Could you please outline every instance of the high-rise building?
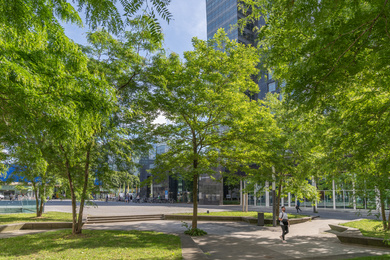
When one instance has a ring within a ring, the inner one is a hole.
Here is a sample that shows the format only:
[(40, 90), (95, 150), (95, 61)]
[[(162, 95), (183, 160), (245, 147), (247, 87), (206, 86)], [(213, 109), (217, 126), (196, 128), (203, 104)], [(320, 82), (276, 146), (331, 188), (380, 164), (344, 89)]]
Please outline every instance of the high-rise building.
[[(256, 46), (256, 34), (253, 30), (255, 26), (259, 27), (264, 24), (264, 20), (261, 19), (253, 24), (249, 24), (241, 31), (236, 25), (239, 19), (244, 18), (245, 16), (238, 7), (238, 0), (206, 0), (207, 24), (207, 38), (211, 39), (219, 28), (224, 28), (230, 40), (236, 40), (240, 43)], [(263, 71), (260, 72), (260, 78), (258, 82), (260, 92), (254, 98), (263, 99), (268, 92), (279, 92), (278, 83), (272, 78), (272, 71)]]
[[(223, 28), (230, 40), (235, 40), (239, 43), (255, 46), (256, 48), (256, 33), (253, 28), (264, 25), (264, 20), (262, 19), (253, 23), (249, 23), (242, 30), (237, 27), (238, 20), (245, 17), (245, 14), (239, 9), (238, 4), (239, 0), (206, 0), (207, 26), (207, 38), (212, 39), (219, 28)], [(224, 198), (227, 194), (226, 189), (222, 182), (216, 182), (206, 176), (202, 176), (199, 181), (199, 200), (201, 204), (222, 204)], [(272, 71), (261, 70), (260, 73), (259, 78), (255, 76), (253, 78), (258, 84), (260, 92), (251, 96), (251, 99), (264, 99), (268, 92), (278, 92), (278, 83), (272, 78)], [(212, 200), (204, 200), (205, 195)], [(261, 69), (262, 65), (260, 62), (259, 66)], [(220, 177), (218, 173), (216, 177)]]

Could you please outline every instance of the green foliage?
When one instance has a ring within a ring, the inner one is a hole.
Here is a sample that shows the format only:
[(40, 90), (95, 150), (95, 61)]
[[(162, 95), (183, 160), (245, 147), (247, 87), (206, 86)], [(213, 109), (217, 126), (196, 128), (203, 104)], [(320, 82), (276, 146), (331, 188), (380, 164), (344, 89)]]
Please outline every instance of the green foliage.
[(247, 19), (247, 21), (262, 17), (265, 21), (265, 25), (259, 28), (259, 46), (263, 46), (260, 51), (265, 67), (273, 69), (275, 77), (286, 80), (286, 91), (291, 94), (293, 100), (311, 107), (323, 106), (327, 107), (334, 94), (340, 91), (349, 90), (350, 86), (355, 84), (364, 85), (388, 86), (389, 77), (386, 72), (388, 63), (385, 57), (389, 56), (390, 36), (388, 30), (387, 22), (390, 8), (390, 4), (387, 0), (355, 1), (344, 0), (340, 1), (315, 1), (257, 0), (253, 1), (245, 0), (243, 2), (251, 7), (252, 12)]
[[(166, 57), (163, 52), (155, 57), (148, 71), (148, 78), (152, 86), (146, 98), (155, 111), (165, 116), (169, 123), (150, 129), (151, 135), (157, 137), (156, 142), (166, 143), (169, 148), (168, 152), (158, 155), (155, 161), (155, 168), (150, 171), (157, 178), (164, 179), (168, 174), (188, 180), (193, 182), (192, 194), (197, 194), (197, 182), (200, 175), (205, 174), (214, 176), (222, 170), (232, 159), (242, 155), (237, 148), (237, 141), (256, 131), (265, 132), (271, 117), (264, 106), (250, 99), (246, 93), (258, 91), (258, 86), (251, 78), (258, 73), (256, 66), (258, 61), (255, 48), (230, 41), (223, 30), (219, 30), (214, 39), (209, 41), (204, 41), (193, 38), (194, 51), (184, 52), (184, 63), (176, 53)], [(194, 211), (198, 210), (195, 196), (193, 195)], [(196, 228), (196, 217), (191, 225)]]
[[(117, 92), (129, 84), (132, 78), (134, 83), (140, 78), (131, 76), (130, 72), (137, 72), (144, 60), (137, 52), (146, 49), (159, 48), (162, 37), (156, 18), (157, 13), (169, 22), (171, 16), (167, 8), (170, 0), (151, 0), (150, 5), (148, 0), (119, 1), (126, 13), (123, 20), (114, 0), (99, 1), (91, 0), (64, 1), (48, 0), (6, 1), (2, 0), (0, 4), (0, 77), (1, 81), (0, 102), (0, 143), (13, 152), (12, 156), (17, 156), (20, 164), (26, 166), (28, 170), (23, 169), (27, 181), (40, 177), (41, 189), (56, 177), (60, 176), (68, 181), (73, 207), (74, 231), (81, 232), (81, 217), (87, 194), (93, 184), (94, 170), (109, 169), (108, 160), (104, 160), (114, 153), (116, 166), (120, 165), (119, 170), (133, 165), (131, 161), (129, 142), (125, 137), (130, 133), (123, 127), (117, 127), (121, 122), (112, 123), (113, 114), (123, 119), (129, 118), (134, 111), (129, 97), (135, 100), (134, 88), (129, 87), (119, 96)], [(103, 29), (96, 33), (96, 38), (90, 37), (90, 42), (97, 43), (92, 50), (90, 57), (84, 54), (79, 46), (66, 37), (60, 22), (70, 22), (82, 26), (79, 14), (82, 10), (86, 17), (86, 23), (94, 31), (99, 25), (119, 36), (128, 24), (138, 28), (137, 33), (125, 33), (126, 44), (115, 40)], [(105, 62), (108, 69), (94, 59), (94, 55), (109, 44), (116, 56), (116, 62)], [(76, 216), (76, 199), (81, 199), (78, 222)], [(128, 19), (144, 8), (143, 14), (134, 21)], [(125, 73), (128, 77), (125, 84), (123, 80)], [(3, 150), (0, 155), (0, 160), (4, 159)], [(124, 59), (130, 66), (125, 67)], [(117, 111), (127, 111), (123, 115)], [(4, 170), (3, 161), (0, 170)], [(77, 230), (76, 222), (80, 223)]]
[(182, 226), (186, 228), (186, 231), (185, 229), (184, 234), (192, 236), (202, 236), (207, 235), (207, 231), (206, 233), (205, 231), (198, 228), (192, 228), (192, 226), (185, 222), (182, 222)]
[(265, 69), (272, 69), (275, 78), (286, 83), (285, 92), (287, 97), (287, 106), (311, 120), (312, 131), (306, 132), (314, 134), (301, 137), (310, 152), (309, 160), (302, 165), (312, 172), (324, 173), (329, 182), (334, 178), (338, 187), (353, 186), (361, 197), (368, 198), (375, 193), (380, 197), (382, 221), (385, 226), (387, 221), (384, 210), (389, 176), (388, 144), (390, 133), (388, 123), (390, 119), (388, 59), (390, 52), (390, 35), (388, 29), (388, 20), (390, 4), (387, 0), (360, 1), (311, 1), (260, 0), (252, 1), (244, 0), (241, 9), (251, 10), (247, 18), (240, 21), (240, 26), (263, 17), (264, 25), (258, 26), (259, 52)]
[[(41, 30), (45, 28), (50, 28), (57, 27), (60, 21), (74, 23), (80, 26), (84, 26), (80, 17), (79, 12), (85, 13), (86, 23), (93, 31), (99, 27), (108, 28), (109, 32), (117, 33), (121, 32), (128, 24), (131, 17), (135, 16), (139, 12), (143, 10), (144, 16), (150, 17), (149, 26), (157, 35), (160, 31), (156, 15), (158, 15), (168, 22), (173, 18), (168, 9), (171, 0), (119, 0), (120, 5), (116, 5), (118, 1), (112, 0), (100, 0), (102, 1), (86, 0), (65, 1), (51, 0), (47, 1), (41, 0), (14, 0), (16, 1), (0, 0), (0, 23), (8, 27), (15, 27), (18, 31), (31, 30)], [(120, 13), (122, 8), (125, 14)]]
[(0, 248), (0, 258), (5, 259), (21, 259), (42, 258), (56, 259), (60, 258), (65, 259), (97, 259), (101, 258), (108, 259), (116, 258), (127, 259), (143, 259), (148, 258), (159, 259), (182, 259), (180, 238), (178, 236), (154, 232), (142, 231), (120, 231), (86, 230), (82, 236), (73, 236), (69, 230), (59, 230), (59, 231), (39, 233), (3, 239)]

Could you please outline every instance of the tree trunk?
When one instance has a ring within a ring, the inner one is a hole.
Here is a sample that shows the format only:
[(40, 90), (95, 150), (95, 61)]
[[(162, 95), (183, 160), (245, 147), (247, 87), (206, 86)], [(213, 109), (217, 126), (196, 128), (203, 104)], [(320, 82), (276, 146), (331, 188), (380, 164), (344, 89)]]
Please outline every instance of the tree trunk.
[(385, 200), (384, 195), (382, 189), (380, 189), (379, 192), (380, 200), (381, 212), (383, 225), (383, 229), (386, 230), (387, 228), (387, 222), (385, 210)]
[(279, 216), (280, 203), (281, 197), (282, 185), (282, 181), (280, 179), (279, 183), (278, 192), (276, 200), (276, 215), (278, 219)]
[(387, 230), (390, 230), (390, 210), (389, 213), (388, 221), (387, 224), (388, 222)]
[(60, 145), (60, 147), (64, 154), (65, 158), (65, 165), (67, 177), (68, 179), (71, 196), (72, 206), (72, 233), (73, 235), (77, 234), (77, 204), (74, 187), (73, 181), (70, 170), (70, 165), (69, 160), (66, 155), (66, 153), (62, 145)]
[(39, 213), (37, 213), (37, 215), (39, 214), (39, 216), (42, 216), (43, 212), (43, 207), (45, 199), (45, 194), (44, 192), (40, 192), (40, 196), (41, 202), (39, 208)]
[(36, 207), (36, 217), (41, 217), (41, 214), (39, 210), (39, 200), (37, 187), (35, 182), (33, 181), (32, 180), (33, 189), (34, 195), (35, 193)]
[(71, 195), (72, 207), (72, 234), (76, 234), (77, 228), (77, 206), (75, 194), (72, 177), (70, 171), (69, 161), (66, 158), (66, 166), (67, 176), (69, 184), (70, 191)]
[(88, 147), (86, 155), (86, 160), (84, 174), (84, 182), (80, 205), (79, 211), (78, 222), (76, 232), (76, 234), (81, 234), (82, 232), (82, 226), (83, 212), (86, 194), (88, 186), (89, 171), (90, 155), (90, 147)]
[[(197, 197), (198, 189), (197, 191), (198, 185), (198, 174), (195, 174), (193, 177), (193, 214), (192, 225), (192, 229), (196, 229), (197, 227), (197, 210), (198, 206)], [(194, 163), (195, 165), (195, 160)]]

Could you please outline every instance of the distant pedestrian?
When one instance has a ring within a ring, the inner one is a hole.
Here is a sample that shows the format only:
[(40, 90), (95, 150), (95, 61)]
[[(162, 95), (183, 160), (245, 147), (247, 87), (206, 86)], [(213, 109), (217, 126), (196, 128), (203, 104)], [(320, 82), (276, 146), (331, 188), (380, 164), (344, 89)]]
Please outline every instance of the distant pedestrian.
[(109, 197), (107, 193), (106, 198), (106, 202), (108, 202), (108, 199)]
[(296, 205), (296, 209), (298, 214), (300, 210), (301, 213), (302, 211), (300, 208), (300, 200), (298, 199)]
[(282, 235), (280, 237), (283, 241), (283, 243), (286, 243), (285, 236), (285, 235), (289, 233), (290, 222), (289, 224), (289, 222), (287, 213), (284, 211), (286, 210), (284, 206), (281, 207), (282, 212), (280, 212), (279, 217), (279, 219), (282, 231)]

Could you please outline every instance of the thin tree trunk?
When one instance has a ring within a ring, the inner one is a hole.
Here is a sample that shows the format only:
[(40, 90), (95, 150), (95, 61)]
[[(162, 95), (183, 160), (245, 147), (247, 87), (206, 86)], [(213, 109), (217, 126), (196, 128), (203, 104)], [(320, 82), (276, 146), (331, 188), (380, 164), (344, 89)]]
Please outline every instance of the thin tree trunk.
[(389, 210), (389, 215), (387, 225), (388, 223), (387, 230), (390, 230), (390, 212)]
[(278, 187), (278, 191), (276, 203), (276, 216), (279, 217), (280, 202), (281, 196), (282, 185), (282, 181), (280, 179)]
[(39, 202), (38, 191), (36, 185), (37, 184), (33, 181), (32, 180), (33, 190), (35, 195), (36, 205), (36, 217), (41, 217), (41, 214), (39, 212)]
[(382, 189), (380, 189), (379, 192), (380, 200), (381, 212), (383, 225), (383, 229), (386, 230), (387, 228), (387, 222), (385, 210), (385, 202), (384, 195)]
[(41, 202), (39, 208), (39, 216), (42, 216), (43, 212), (43, 204), (45, 200), (45, 194), (44, 192), (40, 192), (40, 196)]
[[(77, 206), (74, 188), (72, 177), (70, 171), (70, 166), (68, 158), (65, 155), (65, 159), (66, 159), (65, 163), (67, 176), (68, 179), (71, 196), (72, 206), (72, 234), (75, 235), (77, 231)], [(64, 153), (65, 154), (65, 150), (64, 149), (61, 144), (61, 148)]]
[(192, 225), (192, 229), (196, 229), (197, 227), (197, 209), (198, 207), (197, 196), (198, 190), (197, 192), (198, 182), (198, 174), (195, 174), (193, 177), (193, 214)]
[(81, 234), (82, 232), (82, 226), (83, 212), (85, 200), (88, 184), (89, 173), (90, 155), (90, 151), (91, 147), (88, 147), (86, 155), (86, 160), (84, 174), (84, 182), (82, 194), (81, 199), (79, 212), (78, 221), (76, 232), (77, 234)]

